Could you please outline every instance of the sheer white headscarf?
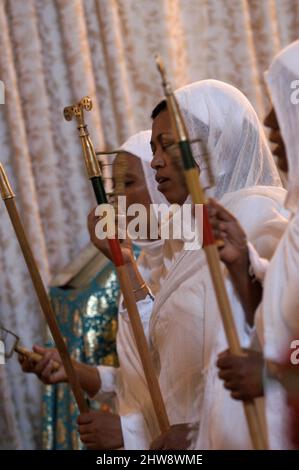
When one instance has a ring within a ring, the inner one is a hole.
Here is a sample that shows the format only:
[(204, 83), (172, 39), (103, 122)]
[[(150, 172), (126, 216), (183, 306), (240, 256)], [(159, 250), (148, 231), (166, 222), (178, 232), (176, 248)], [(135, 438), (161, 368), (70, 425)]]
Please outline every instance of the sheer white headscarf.
[(150, 144), (151, 134), (151, 130), (145, 130), (139, 132), (128, 139), (120, 148), (121, 149), (117, 152), (124, 151), (133, 155), (139, 158), (142, 164), (143, 169), (147, 188), (150, 195), (151, 200), (153, 204), (169, 204), (168, 202), (162, 193), (158, 191), (157, 187), (157, 183), (155, 179), (155, 171), (151, 168), (152, 152)]
[(298, 210), (299, 204), (299, 95), (298, 91), (299, 79), (299, 39), (281, 51), (274, 59), (266, 75), (266, 80), (271, 97), (275, 110), (287, 152), (288, 166), (288, 193), (285, 203), (287, 208), (294, 212)]
[[(208, 192), (209, 195), (220, 199), (226, 193), (247, 187), (259, 185), (268, 186), (281, 186), (281, 181), (267, 142), (265, 134), (254, 109), (246, 97), (236, 88), (226, 83), (215, 80), (202, 80), (180, 88), (175, 93), (182, 111), (191, 140), (201, 139), (205, 143), (212, 158), (210, 163), (215, 182), (213, 186)], [(211, 186), (207, 164), (202, 147), (198, 144), (192, 144), (194, 157), (201, 171), (201, 181), (204, 187)]]
[[(163, 204), (169, 206), (168, 202), (164, 196), (157, 188), (157, 183), (155, 179), (155, 171), (151, 168), (152, 152), (150, 144), (151, 134), (151, 130), (144, 130), (130, 137), (120, 148), (117, 153), (123, 151), (133, 155), (139, 158), (141, 162), (144, 174), (146, 185), (153, 205), (159, 205)], [(141, 249), (141, 253), (138, 259), (138, 267), (141, 274), (155, 295), (160, 287), (159, 281), (162, 270), (163, 258), (162, 248), (163, 242), (160, 238), (155, 241), (143, 240), (135, 240), (134, 243), (136, 245)], [(156, 211), (153, 212), (157, 215)]]

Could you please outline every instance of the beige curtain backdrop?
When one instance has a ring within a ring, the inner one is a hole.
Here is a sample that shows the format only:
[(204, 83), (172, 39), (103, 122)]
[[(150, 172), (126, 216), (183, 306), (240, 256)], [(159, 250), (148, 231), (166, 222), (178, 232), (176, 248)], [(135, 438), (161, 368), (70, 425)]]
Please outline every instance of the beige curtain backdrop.
[[(17, 197), (17, 203), (45, 282), (66, 263), (73, 258), (87, 241), (86, 216), (94, 204), (93, 195), (86, 180), (75, 124), (64, 122), (62, 109), (87, 94), (93, 98), (94, 107), (88, 116), (89, 129), (97, 149), (117, 146), (133, 132), (150, 126), (150, 111), (161, 95), (160, 80), (155, 68), (154, 55), (157, 51), (164, 57), (174, 88), (199, 79), (212, 78), (228, 81), (245, 92), (262, 118), (267, 101), (263, 74), (275, 53), (299, 36), (299, 0), (25, 0), (0, 0), (0, 78), (5, 84), (5, 105), (0, 105), (0, 160), (5, 166)], [(44, 323), (19, 249), (3, 203), (0, 203), (0, 323), (18, 333), (26, 346), (41, 342), (44, 334)], [(17, 362), (15, 357), (0, 368), (0, 448), (28, 449), (38, 447), (41, 433), (40, 420), (41, 388), (36, 379), (21, 373)]]

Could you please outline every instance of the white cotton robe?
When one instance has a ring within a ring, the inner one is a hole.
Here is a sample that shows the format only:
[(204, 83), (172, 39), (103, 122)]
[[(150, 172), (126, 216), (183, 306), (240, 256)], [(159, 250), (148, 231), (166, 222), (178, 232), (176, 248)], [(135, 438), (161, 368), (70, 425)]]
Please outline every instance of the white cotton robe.
[[(195, 448), (209, 450), (240, 450), (253, 449), (244, 412), (242, 402), (232, 399), (229, 391), (223, 387), (223, 381), (218, 378), (218, 370), (216, 366), (217, 355), (229, 347), (221, 325), (215, 334), (217, 339), (206, 370), (205, 385), (205, 391), (200, 419), (200, 429)], [(227, 201), (227, 196), (224, 197), (222, 202), (239, 221), (246, 233), (248, 239), (258, 255), (267, 261), (271, 258), (282, 235), (287, 225), (287, 219), (288, 213), (282, 208), (286, 193), (282, 188), (267, 188), (259, 187), (250, 189), (251, 195), (244, 198)], [(248, 347), (251, 339), (251, 329), (247, 326), (241, 303), (227, 272), (226, 273), (226, 285), (240, 340), (243, 347)]]

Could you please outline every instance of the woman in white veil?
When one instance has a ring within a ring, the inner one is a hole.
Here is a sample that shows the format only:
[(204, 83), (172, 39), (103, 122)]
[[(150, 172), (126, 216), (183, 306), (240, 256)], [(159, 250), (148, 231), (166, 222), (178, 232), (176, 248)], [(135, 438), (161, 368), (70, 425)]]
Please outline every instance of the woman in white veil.
[[(148, 427), (140, 408), (152, 404), (137, 348), (135, 342), (127, 312), (122, 306), (122, 299), (121, 297), (118, 321), (117, 350), (120, 365), (118, 369), (102, 366), (98, 367), (102, 383), (101, 393), (114, 393), (116, 398), (117, 410), (120, 416), (125, 450), (136, 450), (146, 448), (149, 442)], [(137, 262), (137, 267), (151, 294), (138, 302), (138, 308), (146, 336), (148, 340), (148, 326), (151, 313), (152, 297), (156, 295), (160, 289), (160, 280), (167, 268), (163, 261), (163, 241), (159, 238), (155, 240), (145, 239), (135, 239), (133, 243), (141, 249)], [(118, 158), (122, 159), (127, 156), (127, 166), (130, 167), (130, 160), (134, 157), (139, 159), (142, 166), (146, 186), (152, 205), (168, 206), (167, 199), (158, 191), (153, 171), (150, 165), (152, 157), (150, 145), (151, 131), (141, 131), (128, 139), (116, 153)], [(152, 221), (156, 222), (155, 206), (152, 206)], [(158, 426), (156, 419), (153, 417), (153, 426)], [(116, 168), (118, 162), (114, 162)], [(134, 199), (138, 200), (137, 194)]]
[(299, 41), (295, 41), (279, 53), (274, 59), (266, 75), (266, 80), (273, 105), (277, 116), (279, 127), (286, 149), (288, 174), (287, 191), (285, 205), (292, 215), (286, 230), (269, 265), (265, 276), (263, 301), (257, 312), (256, 327), (260, 342), (263, 347), (263, 351), (266, 364), (276, 363), (278, 371), (282, 365), (278, 378), (274, 376), (269, 372), (264, 383), (265, 407), (269, 445), (271, 449), (292, 449), (295, 444), (298, 449), (298, 430), (297, 434), (297, 443), (291, 441), (291, 409), (287, 403), (287, 394), (282, 384), (288, 381), (288, 370), (295, 369), (295, 365), (284, 368), (285, 362), (290, 355), (292, 341), (299, 339), (299, 301), (298, 294), (299, 276), (298, 272), (299, 258), (299, 115), (298, 83), (299, 77)]
[[(249, 384), (261, 382), (261, 374), (258, 367), (242, 358), (242, 363), (247, 365), (243, 372), (249, 376), (256, 377), (255, 381), (250, 380), (243, 384), (235, 381), (234, 362), (226, 366), (225, 378), (226, 382), (234, 382), (234, 392), (241, 398), (248, 396), (253, 398), (260, 395), (264, 387), (266, 417), (269, 445), (270, 449), (290, 449), (295, 443), (290, 440), (291, 417), (290, 408), (287, 404), (287, 393), (282, 385), (290, 383), (288, 377), (294, 367), (285, 364), (289, 359), (292, 341), (298, 338), (299, 328), (298, 273), (299, 251), (299, 221), (298, 217), (299, 199), (299, 139), (298, 135), (299, 121), (298, 91), (296, 92), (299, 74), (298, 56), (299, 52), (299, 41), (296, 41), (278, 53), (265, 76), (271, 98), (274, 107), (265, 120), (266, 124), (271, 127), (270, 140), (278, 145), (274, 152), (279, 156), (278, 165), (288, 173), (288, 189), (285, 205), (291, 212), (292, 216), (284, 234), (270, 263), (266, 263), (257, 256), (252, 258), (252, 266), (255, 271), (265, 277), (263, 299), (256, 315), (256, 327), (259, 343), (262, 347), (265, 361), (264, 386), (253, 387)], [(222, 360), (220, 366), (222, 375), (224, 364)]]
[[(230, 85), (214, 80), (204, 80), (184, 87), (175, 92), (184, 115), (191, 140), (203, 139), (209, 150), (214, 182), (212, 186), (209, 170), (200, 144), (194, 144), (194, 155), (201, 172), (201, 180), (209, 195), (216, 197), (240, 220), (250, 240), (260, 254), (267, 258), (271, 257), (282, 231), (280, 210), (285, 196), (276, 167), (268, 147), (265, 136), (254, 110), (242, 93)], [(150, 338), (162, 392), (172, 427), (184, 423), (202, 424), (202, 401), (206, 386), (205, 372), (219, 347), (225, 339), (216, 300), (203, 251), (194, 253), (185, 249), (182, 241), (180, 254), (166, 276), (161, 290), (155, 300), (150, 326)], [(166, 175), (167, 158), (163, 146), (163, 133), (171, 135), (171, 124), (155, 124), (163, 110), (153, 118), (152, 145), (154, 155), (152, 165), (155, 170)], [(242, 307), (227, 275), (227, 286), (241, 341), (246, 339), (246, 323)], [(154, 448), (166, 448), (171, 440), (171, 432), (154, 442)], [(164, 182), (164, 195), (174, 203), (170, 187)], [(237, 403), (236, 412), (244, 422), (241, 405)], [(246, 423), (242, 423), (244, 428), (246, 434)], [(249, 443), (246, 435), (245, 442)]]

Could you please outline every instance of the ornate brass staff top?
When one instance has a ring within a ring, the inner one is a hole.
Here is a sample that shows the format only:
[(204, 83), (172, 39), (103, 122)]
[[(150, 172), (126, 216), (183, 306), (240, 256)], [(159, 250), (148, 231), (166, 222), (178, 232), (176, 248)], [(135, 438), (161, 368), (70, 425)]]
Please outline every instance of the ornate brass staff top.
[[(244, 355), (240, 344), (223, 277), (220, 262), (219, 254), (210, 223), (208, 215), (204, 193), (199, 181), (199, 170), (193, 157), (188, 134), (178, 103), (167, 78), (163, 62), (158, 55), (156, 58), (157, 67), (162, 79), (162, 83), (167, 102), (167, 108), (170, 115), (175, 140), (179, 147), (183, 163), (185, 177), (188, 189), (194, 204), (203, 204), (203, 245), (218, 304), (222, 319), (226, 336), (229, 346), (231, 352), (236, 355)], [(264, 435), (262, 429), (262, 422), (256, 404), (252, 401), (243, 402), (246, 416), (251, 437), (254, 448), (259, 450), (266, 449), (266, 444)]]
[(43, 282), (26, 235), (14, 200), (15, 196), (12, 190), (2, 164), (0, 164), (0, 191), (13, 226), (33, 283), (34, 288), (38, 298), (41, 307), (54, 340), (56, 346), (61, 358), (70, 385), (74, 394), (76, 401), (81, 412), (88, 412), (88, 407), (86, 402), (76, 374), (64, 341), (58, 326), (57, 321)]
[[(130, 320), (134, 337), (141, 361), (151, 397), (156, 415), (161, 431), (164, 432), (169, 429), (169, 423), (163, 399), (150, 355), (141, 321), (138, 311), (131, 281), (126, 269), (119, 241), (117, 238), (108, 238), (109, 245), (113, 260), (117, 273), (121, 290)], [(80, 102), (72, 106), (69, 106), (64, 109), (64, 115), (66, 120), (71, 121), (73, 117), (76, 119), (84, 157), (88, 177), (91, 181), (98, 204), (107, 203), (107, 198), (102, 180), (100, 168), (93, 145), (90, 138), (84, 118), (84, 110), (89, 111), (92, 107), (92, 100), (88, 97), (84, 97)]]

